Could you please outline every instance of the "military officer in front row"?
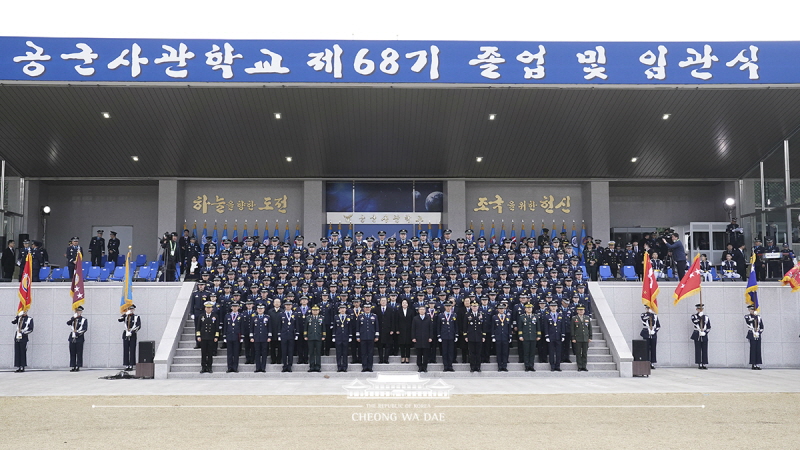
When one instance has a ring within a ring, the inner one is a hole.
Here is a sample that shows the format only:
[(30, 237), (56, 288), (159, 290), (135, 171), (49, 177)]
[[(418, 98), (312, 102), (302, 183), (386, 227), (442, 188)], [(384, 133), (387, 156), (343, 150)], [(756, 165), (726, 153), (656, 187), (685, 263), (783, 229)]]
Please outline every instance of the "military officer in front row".
[(750, 344), (749, 361), (752, 370), (761, 370), (760, 365), (762, 364), (761, 343), (761, 335), (764, 329), (763, 322), (755, 306), (756, 305), (748, 305), (749, 314), (745, 316), (745, 321), (748, 327), (747, 338)]
[(268, 345), (272, 338), (270, 321), (270, 316), (265, 313), (266, 305), (260, 302), (256, 308), (256, 312), (252, 317), (252, 322), (250, 328), (250, 333), (249, 337), (253, 347), (254, 351), (255, 369), (255, 373), (262, 373), (266, 372), (266, 368), (267, 356), (269, 352)]
[(349, 344), (352, 339), (352, 325), (351, 316), (347, 314), (347, 303), (340, 303), (338, 307), (338, 314), (334, 316), (332, 327), (332, 340), (335, 345), (337, 366), (337, 372), (347, 372), (348, 362), (348, 354)]
[(440, 314), (436, 317), (438, 341), (441, 343), (444, 372), (454, 372), (453, 365), (455, 357), (455, 344), (458, 340), (458, 326), (455, 313), (452, 311), (453, 303), (452, 299), (445, 302), (445, 311)]
[(70, 359), (71, 372), (78, 372), (83, 363), (83, 350), (85, 339), (84, 335), (88, 329), (88, 320), (81, 315), (84, 310), (84, 306), (78, 306), (75, 311), (72, 317), (65, 323), (72, 328), (68, 339), (69, 343)]
[(549, 304), (549, 310), (544, 314), (542, 326), (544, 331), (545, 339), (548, 345), (548, 357), (551, 367), (551, 371), (561, 371), (560, 365), (562, 358), (562, 348), (565, 337), (565, 330), (566, 324), (562, 312), (558, 311), (558, 303), (552, 300)]
[(533, 314), (533, 305), (529, 302), (524, 305), (524, 313), (517, 317), (518, 340), (521, 342), (523, 359), (526, 372), (531, 371), (536, 372), (534, 367), (536, 351), (536, 343), (541, 339), (541, 332), (539, 329), (537, 316)]
[(315, 304), (311, 309), (311, 315), (306, 317), (304, 335), (304, 339), (308, 346), (309, 364), (309, 368), (308, 372), (321, 372), (321, 357), (322, 345), (326, 338), (327, 334), (325, 329), (326, 325), (323, 316), (319, 314), (320, 310), (319, 306)]
[(18, 314), (11, 323), (17, 326), (14, 343), (14, 366), (17, 368), (14, 372), (24, 372), (27, 365), (27, 360), (26, 355), (27, 351), (28, 335), (34, 330), (34, 323), (33, 318), (28, 316), (27, 310), (18, 311)]
[(463, 331), (463, 335), (468, 345), (470, 372), (481, 372), (482, 351), (481, 348), (484, 344), (486, 335), (484, 321), (486, 320), (484, 314), (479, 308), (479, 303), (473, 299), (470, 304), (470, 309), (465, 315), (465, 328)]
[(507, 367), (509, 359), (509, 349), (512, 338), (512, 324), (511, 317), (506, 314), (506, 303), (500, 303), (497, 307), (497, 314), (493, 317), (492, 336), (492, 342), (495, 343), (498, 372), (508, 372)]
[(279, 330), (278, 339), (281, 343), (282, 366), (282, 372), (292, 372), (295, 341), (299, 339), (299, 330), (302, 325), (298, 323), (297, 317), (292, 308), (293, 304), (291, 300), (288, 299), (283, 303), (284, 309), (279, 317), (281, 321)]
[(196, 340), (200, 343), (201, 351), (201, 369), (200, 373), (212, 373), (213, 356), (219, 336), (218, 315), (214, 311), (215, 301), (206, 301), (204, 304), (204, 311), (197, 322), (196, 329)]
[(378, 319), (375, 315), (371, 313), (371, 303), (364, 303), (364, 312), (359, 318), (357, 322), (356, 337), (359, 343), (362, 365), (362, 372), (372, 372), (374, 353), (374, 345), (378, 340), (380, 336)]
[(241, 346), (245, 329), (244, 323), (246, 319), (243, 314), (239, 313), (240, 304), (237, 301), (230, 304), (231, 312), (225, 316), (224, 333), (224, 339), (227, 344), (227, 373), (238, 373), (238, 369), (240, 356)]
[(589, 343), (591, 342), (592, 332), (592, 327), (590, 318), (585, 313), (585, 308), (582, 304), (576, 307), (576, 314), (570, 319), (571, 323), (571, 338), (577, 362), (577, 370), (580, 371), (588, 372), (587, 364)]

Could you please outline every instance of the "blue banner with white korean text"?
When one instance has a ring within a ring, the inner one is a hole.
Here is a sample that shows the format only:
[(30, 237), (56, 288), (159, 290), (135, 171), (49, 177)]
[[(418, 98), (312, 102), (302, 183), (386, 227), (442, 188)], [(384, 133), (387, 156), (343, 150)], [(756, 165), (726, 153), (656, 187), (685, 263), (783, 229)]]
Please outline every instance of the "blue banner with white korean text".
[(106, 39), (0, 37), (0, 80), (40, 82), (163, 82), (186, 83), (230, 82), (245, 83), (394, 83), (528, 85), (609, 85), (800, 84), (800, 42), (610, 42), (553, 42), (377, 41)]

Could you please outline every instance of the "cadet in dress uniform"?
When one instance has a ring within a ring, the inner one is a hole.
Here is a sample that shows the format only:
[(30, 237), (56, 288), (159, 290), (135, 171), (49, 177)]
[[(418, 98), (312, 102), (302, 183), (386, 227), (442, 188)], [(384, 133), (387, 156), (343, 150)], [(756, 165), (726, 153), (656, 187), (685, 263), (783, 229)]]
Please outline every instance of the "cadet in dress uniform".
[(341, 303), (338, 308), (338, 314), (333, 318), (332, 339), (335, 345), (336, 349), (337, 372), (347, 372), (348, 360), (348, 346), (352, 339), (352, 322), (351, 317), (347, 312), (347, 303)]
[(646, 311), (641, 314), (642, 328), (640, 335), (647, 343), (651, 365), (651, 369), (655, 369), (655, 365), (657, 361), (656, 349), (657, 347), (657, 334), (660, 329), (660, 322), (657, 315), (645, 304)]
[[(308, 305), (308, 297), (303, 295), (300, 299), (300, 305), (294, 310), (297, 317), (298, 334), (304, 332), (304, 328), (306, 324), (306, 318), (311, 315), (311, 309)], [(298, 364), (308, 364), (308, 348), (304, 340), (303, 342), (296, 346), (295, 350), (295, 354), (297, 357)]]
[(445, 311), (436, 317), (438, 341), (441, 343), (442, 353), (442, 359), (444, 367), (444, 372), (454, 372), (453, 365), (455, 358), (455, 344), (458, 340), (458, 325), (455, 313), (452, 310), (453, 304), (452, 300), (445, 301)]
[(309, 363), (309, 368), (308, 372), (321, 372), (321, 359), (322, 343), (326, 338), (327, 334), (325, 329), (326, 325), (324, 317), (319, 314), (320, 310), (318, 304), (311, 307), (311, 314), (307, 317), (305, 322), (304, 339), (307, 343), (308, 347)]
[(536, 350), (536, 344), (540, 339), (541, 334), (538, 323), (537, 316), (533, 314), (533, 305), (527, 302), (524, 306), (524, 313), (517, 317), (518, 340), (521, 342), (523, 351), (523, 360), (526, 372), (531, 371), (535, 371), (534, 367)]
[(283, 304), (284, 308), (280, 316), (280, 330), (278, 335), (278, 339), (281, 343), (282, 372), (292, 372), (293, 359), (295, 342), (299, 337), (299, 331), (303, 324), (298, 324), (298, 320), (296, 315), (292, 309), (292, 301), (287, 299)]
[(20, 311), (11, 324), (17, 325), (15, 334), (14, 347), (14, 365), (17, 369), (14, 372), (24, 372), (27, 365), (27, 361), (26, 354), (27, 350), (28, 336), (34, 329), (34, 322), (32, 317), (29, 317), (27, 311)]
[(591, 319), (585, 313), (585, 307), (580, 305), (576, 307), (577, 314), (570, 319), (571, 323), (571, 332), (572, 342), (574, 346), (574, 352), (576, 356), (577, 368), (578, 371), (587, 371), (588, 347), (591, 341), (592, 331)]
[(92, 266), (102, 266), (102, 258), (105, 254), (106, 245), (105, 240), (103, 237), (104, 230), (97, 230), (97, 236), (92, 237), (90, 241), (89, 248), (91, 255), (91, 260)]
[(484, 322), (485, 317), (482, 311), (480, 311), (478, 301), (472, 300), (470, 304), (470, 309), (465, 315), (465, 328), (463, 331), (463, 335), (468, 344), (470, 372), (481, 372), (481, 348), (485, 341), (486, 334)]
[(136, 356), (137, 334), (141, 327), (141, 320), (140, 316), (135, 314), (136, 305), (131, 304), (125, 313), (117, 320), (126, 326), (122, 336), (123, 342), (123, 364), (125, 367), (125, 371), (131, 371), (136, 363)]
[(227, 344), (227, 364), (228, 368), (226, 373), (238, 373), (238, 369), (240, 356), (241, 346), (245, 330), (244, 322), (248, 319), (244, 315), (239, 313), (240, 304), (237, 301), (230, 304), (231, 312), (225, 316), (224, 337)]
[(563, 314), (557, 310), (558, 304), (554, 301), (549, 302), (549, 311), (545, 313), (542, 325), (544, 330), (545, 340), (548, 344), (548, 356), (551, 367), (551, 371), (561, 371), (560, 364), (562, 357), (562, 348), (565, 337), (565, 320)]
[(200, 373), (212, 373), (213, 356), (219, 336), (218, 315), (213, 310), (216, 304), (212, 301), (206, 301), (204, 305), (204, 311), (201, 315), (196, 327), (196, 338), (201, 347), (201, 369)]
[(71, 244), (66, 251), (65, 256), (67, 260), (67, 264), (69, 269), (70, 279), (74, 276), (76, 258), (78, 253), (82, 253), (82, 249), (79, 245), (79, 237), (71, 237)]
[(506, 303), (500, 303), (497, 307), (497, 314), (493, 317), (492, 334), (492, 342), (495, 343), (498, 372), (507, 372), (507, 366), (509, 358), (509, 348), (512, 337), (512, 324), (511, 317), (506, 314)]
[(240, 312), (243, 317), (243, 334), (244, 338), (242, 343), (243, 351), (245, 358), (245, 364), (254, 364), (254, 346), (249, 337), (251, 334), (251, 329), (253, 322), (253, 318), (256, 314), (256, 311), (254, 307), (254, 299), (250, 298), (245, 302), (245, 309)]
[(107, 260), (115, 263), (116, 265), (119, 255), (120, 240), (116, 237), (117, 233), (114, 231), (110, 231), (110, 237), (108, 241), (107, 248)]
[(84, 310), (84, 306), (78, 306), (75, 311), (72, 317), (67, 321), (67, 325), (72, 328), (68, 341), (69, 341), (70, 361), (71, 372), (77, 372), (82, 367), (83, 359), (83, 350), (85, 338), (84, 335), (88, 328), (88, 320), (81, 315)]
[(694, 342), (695, 350), (695, 362), (700, 370), (707, 370), (708, 358), (708, 337), (707, 335), (711, 328), (710, 320), (704, 313), (704, 304), (696, 304), (696, 314), (692, 315), (691, 318), (694, 328), (691, 338)]
[(434, 326), (432, 321), (430, 315), (426, 314), (427, 309), (425, 305), (418, 307), (418, 314), (412, 321), (412, 327), (411, 331), (412, 341), (416, 350), (417, 358), (418, 372), (427, 372), (427, 367), (429, 359), (429, 353), (434, 334)]
[(749, 314), (745, 316), (745, 321), (748, 327), (747, 338), (750, 344), (749, 362), (752, 370), (761, 370), (760, 365), (762, 364), (761, 343), (761, 335), (764, 329), (763, 322), (754, 305), (748, 305)]
[(374, 353), (374, 344), (378, 341), (380, 336), (378, 319), (375, 315), (371, 313), (371, 303), (364, 303), (364, 312), (359, 318), (356, 324), (356, 337), (360, 347), (362, 366), (362, 372), (372, 372)]
[(255, 365), (255, 373), (266, 372), (267, 356), (269, 352), (268, 346), (272, 336), (270, 321), (270, 316), (265, 313), (266, 305), (260, 302), (256, 308), (256, 313), (251, 317), (250, 336), (250, 341), (253, 346)]
[(535, 313), (539, 324), (540, 336), (540, 340), (536, 343), (538, 358), (540, 363), (548, 363), (548, 342), (544, 339), (542, 339), (544, 332), (544, 324), (548, 318), (546, 316), (549, 311), (546, 300), (547, 296), (538, 300), (538, 309)]

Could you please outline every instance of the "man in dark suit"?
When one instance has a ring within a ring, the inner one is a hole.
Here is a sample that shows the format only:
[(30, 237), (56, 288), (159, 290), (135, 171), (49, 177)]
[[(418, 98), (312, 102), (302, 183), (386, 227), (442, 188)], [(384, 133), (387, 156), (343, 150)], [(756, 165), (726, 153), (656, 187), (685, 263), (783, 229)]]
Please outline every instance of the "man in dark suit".
[(200, 343), (201, 351), (201, 369), (200, 373), (212, 373), (213, 356), (219, 336), (218, 315), (213, 310), (215, 303), (212, 301), (206, 301), (204, 305), (204, 310), (196, 326), (196, 340)]
[(9, 240), (7, 246), (4, 250), (2, 255), (2, 259), (0, 265), (2, 265), (2, 278), (9, 281), (13, 278), (13, 274), (15, 269), (17, 260), (16, 257), (16, 245), (14, 240)]
[(433, 325), (430, 316), (426, 314), (427, 306), (420, 306), (418, 309), (418, 315), (413, 320), (411, 333), (412, 339), (417, 355), (418, 372), (427, 372), (427, 368), (431, 344), (433, 340)]
[(387, 299), (384, 297), (380, 299), (380, 304), (375, 312), (379, 325), (380, 336), (377, 345), (379, 360), (379, 364), (389, 364), (389, 357), (394, 338), (394, 318), (395, 310), (388, 305)]
[(89, 250), (91, 254), (91, 260), (92, 266), (101, 266), (101, 260), (105, 253), (106, 245), (105, 240), (103, 237), (104, 230), (97, 230), (97, 236), (92, 237), (89, 246)]

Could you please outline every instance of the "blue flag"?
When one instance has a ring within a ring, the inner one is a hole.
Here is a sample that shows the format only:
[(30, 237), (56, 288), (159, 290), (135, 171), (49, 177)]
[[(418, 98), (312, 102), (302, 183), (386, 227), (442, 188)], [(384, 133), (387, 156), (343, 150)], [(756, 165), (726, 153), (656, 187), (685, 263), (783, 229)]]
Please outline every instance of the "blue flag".
[(288, 243), (290, 240), (289, 224), (288, 219), (287, 222), (284, 237), (284, 242)]
[(587, 234), (586, 233), (585, 223), (586, 222), (582, 223), (582, 228), (580, 238), (579, 247), (579, 251), (582, 255), (585, 246)]
[(247, 222), (245, 221), (243, 232), (243, 239), (246, 239), (248, 236), (248, 231)]
[(506, 232), (504, 226), (504, 222), (502, 222), (501, 225), (501, 231), (500, 238), (500, 242), (504, 242), (504, 241), (506, 237)]
[(208, 237), (207, 229), (207, 225), (205, 221), (204, 220), (202, 235), (202, 241), (201, 245), (204, 245), (206, 241), (207, 235)]
[(758, 287), (756, 275), (755, 270), (755, 263), (756, 255), (754, 252), (750, 259), (751, 269), (747, 286), (745, 292), (745, 301), (747, 305), (754, 305), (757, 311), (758, 311), (760, 307), (758, 299)]
[(214, 227), (212, 234), (212, 242), (215, 244), (219, 243), (218, 242), (218, 233), (216, 221)]
[(133, 303), (132, 294), (132, 273), (133, 269), (131, 267), (131, 252), (130, 248), (126, 256), (125, 269), (125, 275), (122, 294), (120, 302), (120, 313), (124, 314)]
[[(526, 238), (526, 234), (525, 230), (524, 221), (522, 221), (521, 225), (520, 238), (520, 242), (524, 242)], [(513, 236), (513, 233), (512, 234)]]
[(234, 226), (233, 236), (232, 238), (233, 242), (238, 242), (238, 223), (235, 223)]
[(495, 225), (493, 220), (492, 225), (490, 232), (489, 242), (490, 244), (494, 244), (496, 242)]
[(479, 234), (479, 237), (485, 237), (485, 233), (483, 221), (481, 221), (481, 226)]

